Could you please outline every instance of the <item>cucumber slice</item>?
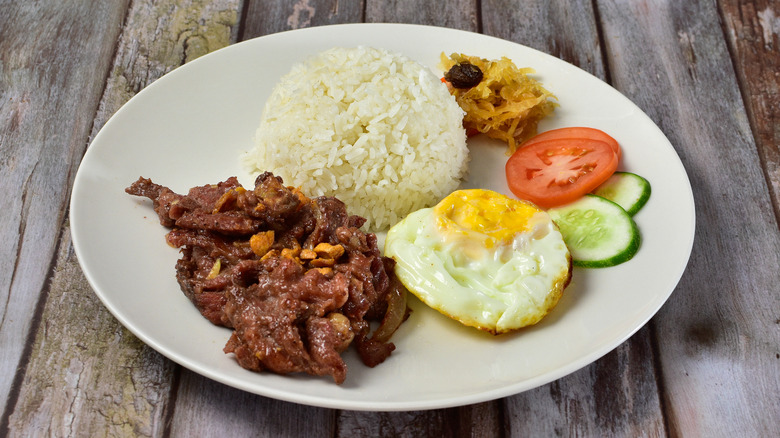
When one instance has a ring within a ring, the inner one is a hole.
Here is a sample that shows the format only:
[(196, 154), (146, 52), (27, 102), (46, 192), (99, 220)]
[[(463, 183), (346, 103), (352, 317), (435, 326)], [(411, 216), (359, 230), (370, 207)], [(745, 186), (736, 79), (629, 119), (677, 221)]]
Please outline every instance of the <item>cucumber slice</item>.
[(642, 208), (650, 197), (651, 189), (649, 182), (644, 178), (633, 173), (625, 172), (615, 172), (612, 176), (593, 191), (593, 194), (606, 198), (620, 205), (628, 214), (632, 216)]
[(588, 267), (607, 267), (616, 265), (627, 261), (633, 257), (639, 249), (640, 239), (638, 228), (629, 214), (619, 205), (605, 198), (589, 194), (574, 202), (563, 206), (549, 209), (548, 212), (560, 230), (572, 256), (572, 262), (575, 266)]

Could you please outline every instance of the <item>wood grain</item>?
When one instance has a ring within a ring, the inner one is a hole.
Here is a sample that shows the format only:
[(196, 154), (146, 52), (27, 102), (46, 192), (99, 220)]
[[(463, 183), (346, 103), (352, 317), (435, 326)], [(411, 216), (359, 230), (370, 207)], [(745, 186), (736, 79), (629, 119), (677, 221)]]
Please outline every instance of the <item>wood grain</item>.
[[(671, 435), (772, 436), (779, 422), (777, 320), (780, 241), (776, 221), (723, 32), (711, 23), (718, 23), (718, 11), (713, 3), (664, 1), (645, 2), (604, 1), (598, 3), (610, 60), (611, 76), (616, 87), (647, 112), (668, 136), (683, 161), (693, 186), (697, 215), (695, 243), (689, 266), (674, 294), (652, 322), (657, 338), (663, 400), (669, 431)], [(653, 50), (636, 51), (639, 42), (652, 45)], [(749, 410), (742, 409), (746, 402), (752, 406)]]
[(591, 1), (544, 1), (534, 0), (521, 2), (501, 0), (482, 0), (483, 11), (484, 33), (521, 44), (555, 56), (584, 70), (603, 80), (608, 82), (595, 12)]
[[(0, 191), (2, 198), (0, 214), (0, 308), (0, 403), (4, 406), (15, 397), (12, 382), (20, 380), (15, 370), (23, 366), (26, 343), (34, 326), (36, 307), (45, 293), (68, 203), (69, 188), (82, 154), (109, 67), (114, 45), (126, 7), (122, 2), (90, 4), (76, 1), (42, 3), (2, 1), (0, 5), (0, 135)], [(7, 409), (0, 423), (8, 421)]]
[(154, 1), (135, 1), (130, 10), (116, 50), (116, 54), (90, 137), (94, 137), (108, 119), (126, 102), (147, 85), (176, 68), (203, 55), (233, 43), (237, 40), (239, 17), (241, 5), (239, 0), (176, 0)]
[(446, 7), (443, 3), (431, 2), (422, 2), (414, 0), (367, 0), (365, 21), (373, 23), (400, 23), (428, 25), (452, 28), (477, 32), (480, 26), (479, 19), (478, 0), (454, 0), (446, 2)]
[[(176, 366), (146, 346), (123, 328), (98, 301), (84, 279), (72, 253), (67, 226), (60, 243), (61, 249), (42, 314), (42, 323), (36, 334), (15, 406), (9, 405), (9, 429), (21, 435), (32, 433), (60, 436), (159, 436), (164, 429), (165, 415), (169, 411)], [(130, 10), (122, 9), (115, 21), (117, 28), (122, 16), (127, 13), (125, 28), (116, 47), (114, 38), (101, 56), (108, 62), (117, 51), (111, 70), (107, 64), (100, 75), (81, 78), (95, 90), (95, 100), (91, 108), (78, 110), (76, 114), (96, 116), (85, 124), (77, 143), (85, 146), (92, 127), (92, 137), (119, 107), (142, 88), (174, 68), (205, 53), (228, 45), (236, 36), (239, 5), (235, 0), (208, 1), (136, 1)], [(91, 61), (81, 60), (84, 69), (92, 71)], [(83, 21), (94, 21), (100, 16), (85, 14)], [(78, 163), (79, 156), (61, 160)], [(93, 35), (81, 35), (80, 38), (101, 39)], [(61, 184), (68, 188), (69, 180)], [(61, 211), (67, 211), (63, 201)]]
[(645, 327), (618, 348), (593, 364), (575, 373), (549, 384), (503, 400), (506, 405), (506, 423), (510, 429), (509, 436), (665, 436), (665, 425), (651, 360), (653, 356), (650, 329)]
[(184, 369), (182, 375), (176, 398), (176, 410), (171, 420), (170, 435), (177, 437), (265, 437), (269, 438), (284, 437), (303, 437), (320, 438), (333, 437), (336, 411), (312, 407), (266, 398), (226, 386)]
[(65, 232), (61, 243), (55, 271), (43, 311), (42, 322), (32, 347), (31, 357), (21, 386), (19, 398), (9, 422), (9, 428), (20, 436), (158, 436), (162, 429), (164, 414), (169, 407), (169, 393), (175, 365), (144, 344), (128, 331), (111, 315), (97, 298), (84, 277), (71, 247), (70, 234)]
[(345, 1), (333, 0), (298, 0), (292, 1), (270, 0), (247, 0), (246, 14), (242, 32), (242, 40), (284, 31), (316, 26), (357, 22), (361, 22), (363, 17), (363, 2), (359, 0), (349, 0)]
[(765, 0), (754, 1), (734, 0), (723, 0), (719, 2), (725, 26), (730, 50), (733, 55), (735, 66), (747, 112), (771, 194), (776, 217), (780, 218), (780, 2)]
[(410, 437), (431, 436), (488, 438), (501, 436), (503, 432), (501, 421), (501, 408), (499, 400), (455, 408), (424, 411), (392, 412), (387, 413), (340, 411), (338, 418), (338, 426), (335, 437)]

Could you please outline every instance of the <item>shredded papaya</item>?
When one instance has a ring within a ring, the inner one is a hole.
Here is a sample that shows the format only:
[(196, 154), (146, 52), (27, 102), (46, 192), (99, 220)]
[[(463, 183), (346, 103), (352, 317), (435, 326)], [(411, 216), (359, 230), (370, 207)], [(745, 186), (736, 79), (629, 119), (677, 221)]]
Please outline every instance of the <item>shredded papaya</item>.
[(477, 57), (454, 53), (448, 56), (442, 53), (440, 67), (445, 71), (449, 71), (454, 65), (469, 63), (479, 68), (483, 74), (482, 80), (476, 85), (470, 88), (462, 88), (450, 87), (450, 91), (460, 106), (465, 112), (464, 126), (468, 132), (478, 132), (506, 142), (508, 146), (507, 155), (511, 155), (523, 141), (536, 134), (539, 121), (552, 114), (558, 104), (553, 100), (557, 98), (537, 80), (528, 76), (536, 72), (531, 68), (518, 68), (509, 58), (503, 57), (498, 60), (489, 60)]

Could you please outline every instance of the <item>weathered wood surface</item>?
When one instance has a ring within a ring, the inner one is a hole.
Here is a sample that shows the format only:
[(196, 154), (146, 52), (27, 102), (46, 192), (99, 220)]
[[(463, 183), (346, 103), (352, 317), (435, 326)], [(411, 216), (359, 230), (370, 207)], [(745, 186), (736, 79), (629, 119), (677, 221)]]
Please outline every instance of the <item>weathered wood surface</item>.
[(780, 217), (780, 9), (776, 1), (768, 0), (749, 1), (731, 0), (722, 0), (720, 4), (730, 51), (733, 55), (735, 67), (746, 110), (772, 196), (776, 217)]
[[(780, 48), (780, 6), (768, 0), (704, 2), (648, 1), (456, 1), (444, 8), (435, 2), (304, 0), (294, 1), (189, 0), (100, 2), (99, 8), (82, 2), (0, 2), (0, 194), (0, 268), (13, 275), (0, 277), (0, 398), (0, 436), (552, 436), (770, 436), (780, 422), (778, 304), (780, 237), (778, 232)], [(253, 395), (216, 383), (169, 362), (123, 329), (93, 295), (72, 253), (67, 219), (67, 198), (76, 167), (89, 140), (124, 102), (163, 74), (196, 57), (242, 39), (309, 26), (352, 22), (399, 22), (436, 25), (482, 32), (543, 50), (576, 65), (611, 83), (648, 113), (672, 141), (691, 178), (697, 207), (697, 236), (689, 267), (675, 293), (651, 323), (614, 351), (588, 367), (548, 385), (505, 399), (452, 409), (388, 413), (341, 411), (302, 406)]]
[[(3, 188), (30, 186), (30, 193), (41, 192), (31, 199), (43, 204), (58, 198), (44, 194), (61, 190), (59, 210), (48, 214), (24, 215), (28, 228), (41, 226), (48, 220), (53, 233), (32, 238), (37, 245), (49, 244), (52, 248), (26, 263), (37, 263), (47, 271), (59, 241), (60, 253), (52, 271), (41, 273), (39, 281), (50, 283), (23, 292), (34, 306), (40, 293), (47, 297), (36, 319), (20, 317), (20, 322), (40, 321), (37, 332), (29, 340), (30, 351), (20, 372), (3, 371), (3, 375), (16, 376), (15, 387), (0, 426), (25, 436), (29, 433), (58, 436), (159, 436), (164, 429), (164, 414), (173, 408), (169, 403), (178, 368), (125, 331), (99, 302), (81, 273), (71, 247), (66, 217), (68, 190), (88, 140), (123, 103), (148, 84), (182, 63), (235, 42), (240, 4), (236, 1), (194, 1), (135, 1), (130, 9), (126, 2), (113, 2), (113, 20), (94, 30), (86, 25), (110, 19), (100, 9), (76, 8), (65, 2), (53, 2), (39, 9), (27, 11), (18, 31), (48, 24), (40, 20), (45, 17), (56, 17), (51, 30), (43, 28), (42, 36), (64, 28), (74, 35), (71, 43), (65, 38), (70, 34), (60, 31), (57, 47), (48, 47), (56, 37), (33, 41), (45, 49), (27, 48), (16, 43), (1, 53), (19, 53), (28, 58), (39, 56), (45, 50), (61, 51), (51, 62), (62, 62), (64, 69), (46, 68), (54, 78), (39, 84), (20, 83), (32, 89), (22, 91), (40, 100), (35, 112), (29, 108), (25, 128), (38, 124), (54, 131), (33, 137), (19, 129), (9, 131), (8, 144), (20, 149), (7, 156), (4, 140), (3, 159), (17, 157), (32, 160), (29, 170), (54, 178), (46, 190), (20, 182), (3, 184)], [(75, 44), (82, 40), (103, 44), (102, 52), (85, 59), (79, 56), (85, 49)], [(16, 86), (12, 72), (28, 82), (36, 77), (15, 71), (4, 61), (4, 71), (12, 78), (6, 83)], [(59, 139), (64, 133), (74, 137), (70, 148)], [(86, 90), (91, 90), (89, 106), (74, 107), (87, 96)], [(58, 175), (51, 167), (67, 165), (69, 172)], [(35, 282), (18, 281), (17, 289), (36, 286)], [(46, 100), (52, 89), (62, 101)], [(24, 59), (31, 66), (41, 65), (40, 59)], [(19, 359), (14, 362), (3, 360), (2, 366), (16, 367)], [(14, 345), (3, 337), (3, 352)], [(35, 314), (34, 310), (17, 310), (16, 315)], [(15, 18), (3, 17), (3, 30)], [(9, 11), (17, 7), (7, 3), (0, 11)], [(28, 336), (22, 333), (18, 340), (23, 347)], [(36, 145), (47, 136), (54, 138), (46, 144)], [(13, 44), (14, 40), (3, 37), (1, 44)], [(36, 147), (55, 156), (45, 157)], [(52, 162), (46, 168), (34, 162)], [(82, 125), (77, 132), (72, 126), (77, 122)], [(115, 32), (108, 36), (102, 26)], [(66, 88), (59, 82), (73, 82)]]
[[(602, 5), (601, 10), (607, 52), (614, 55), (611, 71), (612, 83), (642, 108), (662, 128), (682, 158), (693, 186), (697, 213), (696, 239), (689, 267), (675, 293), (652, 322), (656, 334), (666, 419), (671, 435), (705, 430), (724, 436), (760, 436), (769, 434), (780, 421), (780, 399), (777, 395), (778, 383), (778, 282), (780, 278), (780, 235), (735, 74), (723, 31), (712, 24), (720, 22), (716, 5), (704, 2), (669, 2), (652, 2), (649, 7), (629, 2)], [(647, 41), (654, 50), (636, 51), (637, 41)], [(639, 37), (633, 44), (625, 35), (628, 27)], [(714, 388), (729, 396), (713, 396)], [(750, 400), (750, 409), (741, 407), (745, 400)]]
[(83, 2), (59, 2), (48, 6), (46, 13), (35, 3), (1, 0), (0, 5), (0, 194), (0, 317), (0, 402), (4, 406), (13, 401), (29, 348), (30, 331), (40, 319), (39, 301), (45, 300), (59, 237), (67, 212), (69, 188), (85, 148), (87, 140), (126, 7), (126, 2), (90, 4)]

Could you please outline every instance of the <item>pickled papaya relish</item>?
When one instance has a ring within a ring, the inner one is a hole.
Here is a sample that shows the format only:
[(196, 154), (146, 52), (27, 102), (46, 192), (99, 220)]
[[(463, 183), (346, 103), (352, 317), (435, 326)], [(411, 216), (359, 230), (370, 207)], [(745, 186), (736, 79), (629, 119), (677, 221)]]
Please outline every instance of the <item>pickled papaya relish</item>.
[[(555, 96), (542, 86), (540, 82), (528, 76), (536, 72), (531, 68), (518, 68), (510, 59), (503, 57), (498, 60), (489, 60), (478, 57), (454, 53), (448, 56), (442, 53), (440, 67), (446, 72), (444, 80), (450, 85), (450, 91), (460, 106), (467, 113), (464, 117), (464, 126), (469, 134), (483, 133), (490, 137), (505, 141), (508, 146), (507, 155), (511, 155), (523, 141), (536, 134), (539, 121), (552, 113), (558, 104), (554, 102)], [(469, 78), (474, 76), (474, 66), (482, 72), (482, 78), (474, 86), (462, 87), (454, 86), (448, 78), (453, 78), (456, 83), (462, 71), (467, 71)], [(467, 69), (462, 69), (464, 64), (471, 64)]]

